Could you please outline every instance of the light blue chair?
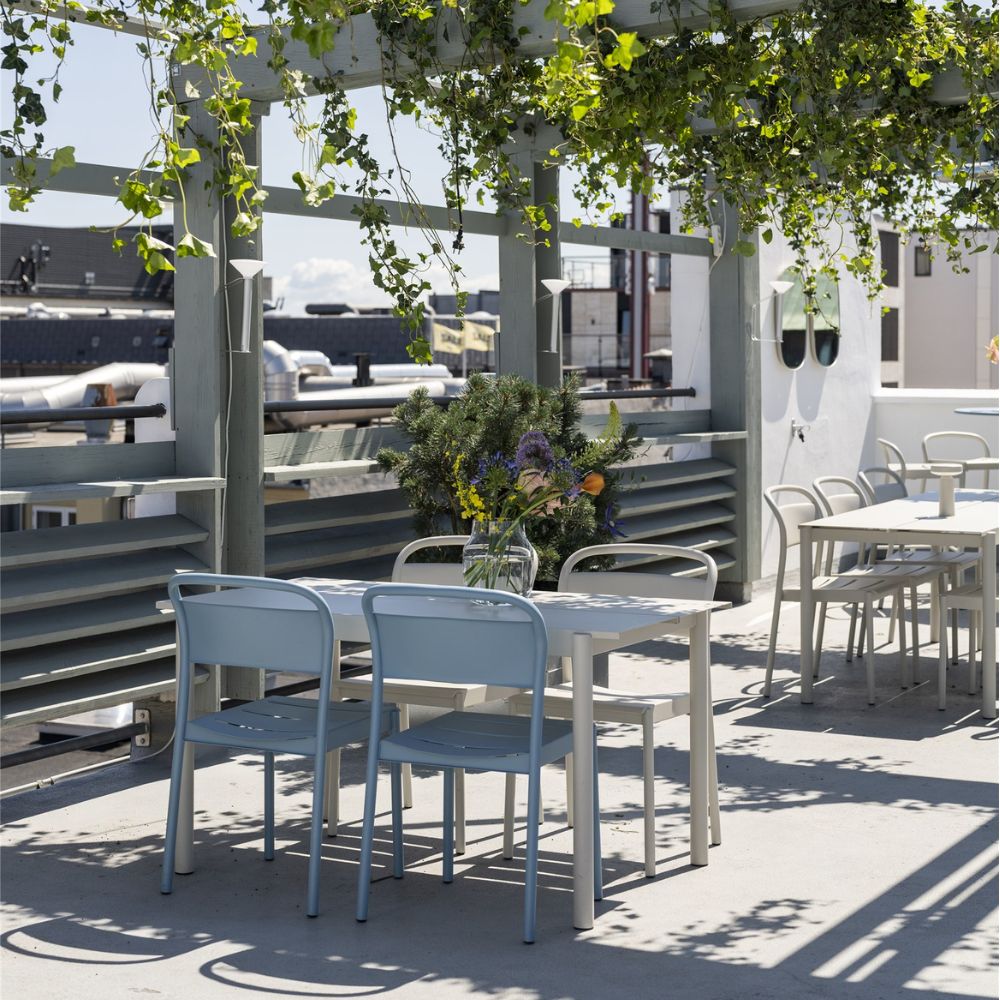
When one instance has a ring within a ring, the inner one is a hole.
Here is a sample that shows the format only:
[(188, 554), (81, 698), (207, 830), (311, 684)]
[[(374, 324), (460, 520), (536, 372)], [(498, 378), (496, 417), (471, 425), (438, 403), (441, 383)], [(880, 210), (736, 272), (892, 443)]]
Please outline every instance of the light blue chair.
[[(368, 704), (330, 704), (334, 637), (333, 616), (320, 595), (306, 587), (279, 580), (203, 573), (187, 573), (174, 577), (167, 586), (176, 613), (179, 667), (175, 732), (161, 891), (169, 894), (172, 890), (185, 744), (208, 744), (263, 752), (265, 765), (265, 860), (274, 860), (274, 754), (286, 753), (315, 758), (307, 902), (307, 915), (318, 915), (320, 850), (322, 841), (325, 782), (325, 756), (328, 750), (366, 739), (371, 725)], [(318, 699), (269, 697), (194, 719), (188, 719), (193, 668), (196, 663), (250, 667), (320, 675)], [(395, 705), (379, 705), (374, 732), (398, 728)], [(182, 593), (193, 587), (220, 587), (226, 589), (194, 595)]]
[[(386, 584), (368, 588), (362, 602), (373, 647), (372, 715), (356, 919), (367, 920), (370, 887), (376, 801), (376, 779), (380, 761), (440, 767), (444, 773), (443, 882), (453, 881), (454, 769), (465, 768), (528, 775), (528, 807), (524, 917), (524, 942), (531, 943), (535, 937), (541, 766), (563, 759), (572, 752), (572, 723), (542, 718), (548, 641), (543, 618), (531, 602), (505, 592), (410, 584)], [(453, 711), (414, 727), (382, 737), (377, 721), (382, 710), (384, 682), (416, 679), (529, 688), (533, 696), (530, 716)], [(393, 876), (403, 876), (402, 814), (397, 798), (393, 803)], [(595, 896), (601, 898), (600, 854), (595, 752)]]

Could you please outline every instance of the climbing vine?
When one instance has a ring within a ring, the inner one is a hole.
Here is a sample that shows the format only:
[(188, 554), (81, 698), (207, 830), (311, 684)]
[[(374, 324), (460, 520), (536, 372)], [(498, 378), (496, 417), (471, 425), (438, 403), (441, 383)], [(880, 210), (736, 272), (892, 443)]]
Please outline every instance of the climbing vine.
[[(143, 224), (134, 246), (150, 273), (174, 267), (170, 256), (210, 256), (216, 248), (189, 231), (184, 211), (193, 167), (233, 203), (233, 234), (253, 237), (266, 193), (240, 145), (253, 127), (254, 110), (239, 77), (250, 62), (266, 62), (278, 79), (281, 99), (303, 149), (302, 167), (292, 178), (309, 205), (350, 193), (374, 279), (411, 330), (410, 354), (428, 360), (430, 347), (421, 336), (427, 268), (436, 258), (459, 283), (464, 209), (471, 201), (520, 215), (526, 238), (545, 241), (553, 215), (532, 199), (530, 178), (520, 172), (511, 142), (518, 131), (544, 141), (547, 163), (576, 167), (576, 196), (585, 208), (579, 226), (611, 210), (616, 190), (682, 189), (684, 225), (711, 230), (720, 200), (734, 204), (741, 225), (734, 252), (753, 254), (755, 230), (766, 244), (779, 230), (790, 243), (809, 290), (819, 273), (845, 266), (877, 293), (881, 283), (871, 218), (876, 213), (956, 263), (966, 250), (987, 250), (975, 231), (996, 229), (998, 0), (953, 0), (931, 7), (921, 0), (805, 0), (788, 11), (743, 21), (721, 0), (653, 2), (658, 28), (641, 36), (617, 19), (614, 0), (548, 0), (543, 11), (554, 44), (544, 56), (523, 53), (525, 0), (262, 0), (263, 24), (253, 25), (238, 0), (90, 0), (89, 4), (37, 0), (2, 7), (2, 68), (10, 74), (15, 113), (0, 134), (0, 152), (10, 161), (9, 206), (24, 211), (53, 175), (75, 165), (75, 148), (46, 142), (47, 109), (61, 95), (60, 70), (73, 44), (76, 22), (137, 23), (152, 122), (149, 151), (119, 185), (125, 221)], [(316, 60), (350, 42), (358, 16), (370, 16), (376, 31), (385, 120), (361, 123), (339, 76), (328, 72), (309, 78), (288, 54), (290, 42), (304, 45)], [(442, 197), (450, 218), (449, 232), (438, 232), (412, 192), (404, 155), (397, 151), (394, 128), (401, 118), (414, 119), (437, 135), (443, 160)], [(385, 198), (411, 203), (408, 222), (424, 235), (424, 251), (407, 255), (394, 238)], [(151, 224), (177, 201), (182, 209), (173, 247), (154, 237)], [(391, 161), (379, 162), (366, 138), (373, 129), (387, 129), (393, 140)], [(322, 111), (312, 120), (305, 97), (322, 94)], [(458, 63), (437, 54), (460, 40)], [(212, 127), (192, 123), (199, 101)]]

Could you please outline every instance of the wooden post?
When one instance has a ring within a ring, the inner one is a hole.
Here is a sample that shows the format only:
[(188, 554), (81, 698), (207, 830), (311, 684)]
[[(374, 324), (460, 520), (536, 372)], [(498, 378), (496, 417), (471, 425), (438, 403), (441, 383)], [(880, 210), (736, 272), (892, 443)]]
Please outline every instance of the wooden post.
[[(173, 360), (170, 373), (174, 392), (174, 417), (176, 426), (175, 459), (177, 476), (217, 477), (222, 474), (222, 438), (225, 407), (225, 369), (223, 307), (219, 259), (185, 257), (176, 259), (174, 339)], [(221, 246), (222, 215), (221, 200), (214, 183), (212, 158), (206, 153), (199, 162), (189, 166), (185, 190), (186, 212), (178, 199), (174, 209), (174, 234), (179, 240), (186, 220), (188, 231), (219, 250)], [(211, 572), (221, 569), (221, 497), (217, 491), (177, 493), (177, 512), (210, 532), (206, 541), (187, 547)], [(185, 144), (195, 145), (196, 137), (214, 145), (218, 142), (215, 122), (200, 101), (185, 106), (190, 118), (184, 137)], [(218, 670), (213, 668), (211, 680), (195, 686), (192, 709), (198, 715), (218, 708), (220, 692)]]
[[(547, 232), (539, 231), (536, 235), (537, 242), (534, 251), (535, 277), (537, 283), (544, 279), (563, 277), (559, 233), (559, 168), (535, 162), (533, 166), (535, 204), (544, 205), (547, 219), (551, 227)], [(551, 328), (553, 311), (558, 304), (555, 298), (536, 287), (536, 364), (538, 385), (558, 388), (562, 379), (563, 342), (561, 327), (557, 335), (556, 352), (551, 352)]]
[(715, 431), (747, 430), (746, 441), (716, 443), (712, 453), (735, 466), (736, 563), (720, 573), (719, 597), (736, 601), (750, 600), (752, 581), (760, 577), (761, 541), (761, 390), (760, 345), (754, 325), (760, 296), (758, 255), (744, 256), (732, 252), (737, 240), (745, 240), (758, 249), (757, 233), (740, 233), (736, 209), (723, 202), (713, 211), (723, 245), (710, 273), (711, 428)]
[[(227, 485), (223, 513), (222, 563), (227, 574), (265, 576), (263, 458), (263, 394), (262, 343), (263, 337), (262, 278), (260, 274), (251, 279), (254, 286), (248, 353), (238, 353), (243, 317), (243, 280), (228, 261), (241, 258), (262, 260), (262, 227), (246, 237), (232, 236), (230, 227), (238, 209), (231, 199), (224, 204), (224, 223), (221, 241), (224, 289), (224, 342), (228, 346), (229, 404), (228, 435), (223, 441)], [(222, 682), (223, 696), (252, 700), (264, 696), (264, 672), (256, 669), (228, 667)], [(248, 163), (261, 165), (260, 113), (254, 113), (252, 133), (242, 137), (240, 145)]]

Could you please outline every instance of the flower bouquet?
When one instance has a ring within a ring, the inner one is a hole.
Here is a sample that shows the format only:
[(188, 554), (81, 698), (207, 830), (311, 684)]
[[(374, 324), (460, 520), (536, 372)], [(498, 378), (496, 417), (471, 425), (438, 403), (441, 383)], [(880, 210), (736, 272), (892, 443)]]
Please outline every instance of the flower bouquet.
[(468, 582), (524, 591), (524, 578), (536, 564), (538, 581), (555, 583), (563, 561), (576, 549), (610, 541), (625, 534), (618, 512), (618, 502), (631, 474), (619, 468), (636, 454), (638, 442), (634, 427), (624, 425), (613, 403), (603, 433), (592, 439), (582, 432), (577, 379), (568, 379), (561, 388), (543, 388), (513, 374), (495, 378), (473, 373), (462, 395), (446, 408), (437, 407), (421, 388), (395, 409), (396, 422), (411, 444), (408, 451), (384, 448), (377, 455), (382, 468), (394, 473), (414, 512), (417, 533), (426, 536), (444, 533), (473, 534), (466, 562), (477, 553), (488, 566), (468, 570)]

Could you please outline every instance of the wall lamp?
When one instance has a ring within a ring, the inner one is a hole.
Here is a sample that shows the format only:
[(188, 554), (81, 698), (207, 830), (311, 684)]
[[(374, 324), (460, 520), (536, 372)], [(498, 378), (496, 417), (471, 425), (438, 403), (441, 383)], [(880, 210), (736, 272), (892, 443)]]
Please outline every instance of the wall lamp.
[(240, 345), (236, 350), (237, 353), (250, 353), (250, 329), (252, 314), (253, 278), (263, 270), (265, 262), (261, 260), (245, 258), (230, 259), (229, 264), (240, 274), (243, 284), (243, 302)]
[(551, 279), (541, 279), (540, 283), (548, 290), (554, 300), (553, 304), (549, 352), (558, 353), (558, 326), (560, 317), (561, 299), (561, 293), (572, 284), (567, 280), (550, 278)]

